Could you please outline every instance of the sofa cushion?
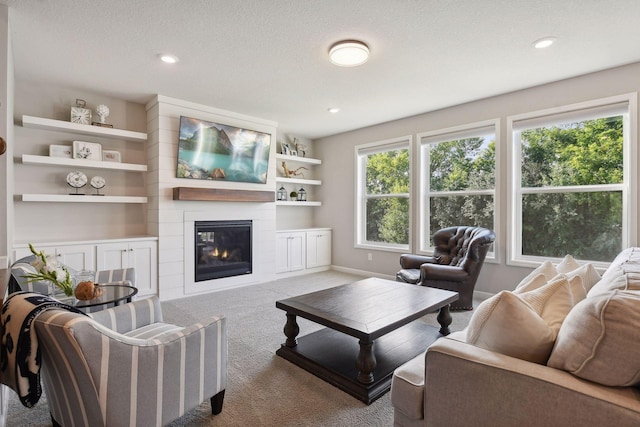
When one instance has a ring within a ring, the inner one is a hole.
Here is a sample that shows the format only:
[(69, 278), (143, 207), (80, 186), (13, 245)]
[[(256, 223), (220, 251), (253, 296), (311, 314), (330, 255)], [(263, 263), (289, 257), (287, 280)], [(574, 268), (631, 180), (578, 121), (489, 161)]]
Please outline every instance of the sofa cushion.
[(633, 291), (613, 290), (613, 291), (586, 298), (571, 311), (565, 320), (559, 332), (556, 343), (548, 362), (548, 366), (565, 370), (581, 378), (608, 386), (630, 386), (640, 384), (640, 342), (637, 329), (640, 324), (640, 291)]
[(548, 283), (548, 279), (542, 272), (534, 276), (528, 276), (519, 283), (516, 288), (513, 292), (519, 294), (540, 288)]
[(425, 353), (419, 355), (397, 368), (392, 376), (391, 393), (391, 402), (395, 409), (400, 411), (409, 418), (419, 420), (424, 417), (424, 406), (423, 408), (424, 396), (425, 358)]
[(466, 337), (467, 343), (489, 350), (521, 359), (543, 364), (547, 361), (562, 321), (574, 305), (569, 282), (565, 276), (560, 277), (537, 289), (519, 294), (503, 291), (484, 301), (478, 306), (470, 321), (467, 331)]
[(589, 297), (610, 293), (614, 290), (640, 290), (640, 273), (632, 272), (623, 273), (621, 270), (619, 274), (612, 274), (602, 278), (598, 283), (591, 288), (588, 294)]

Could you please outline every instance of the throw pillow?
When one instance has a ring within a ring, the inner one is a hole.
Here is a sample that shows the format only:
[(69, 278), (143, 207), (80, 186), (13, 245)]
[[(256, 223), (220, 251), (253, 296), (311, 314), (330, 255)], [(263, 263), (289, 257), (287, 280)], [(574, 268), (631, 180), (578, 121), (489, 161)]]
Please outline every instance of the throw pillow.
[(581, 266), (576, 261), (571, 255), (567, 254), (563, 259), (556, 267), (557, 272), (565, 274), (574, 270), (575, 270)]
[(637, 330), (640, 320), (640, 292), (615, 290), (609, 293), (587, 298), (581, 302), (569, 313), (559, 332), (555, 346), (548, 362), (548, 366), (565, 370), (581, 378), (608, 386), (626, 387), (640, 384), (640, 342)]
[(592, 264), (587, 263), (574, 270), (565, 274), (570, 280), (572, 277), (579, 276), (582, 278), (582, 284), (586, 293), (588, 293), (593, 286), (601, 280), (601, 277)]
[(554, 277), (558, 274), (557, 270), (550, 261), (545, 261), (535, 269), (520, 282), (516, 287), (517, 290), (520, 286), (530, 282), (534, 278), (540, 274), (544, 275), (547, 281), (551, 280)]
[(555, 341), (555, 335), (545, 322), (533, 309), (530, 305), (511, 292), (507, 291), (502, 291), (494, 296), (482, 302), (476, 309), (467, 328), (467, 342), (478, 347), (520, 359), (542, 364), (546, 363)]
[(513, 292), (516, 294), (520, 294), (526, 292), (537, 289), (545, 285), (549, 281), (543, 273), (540, 273), (533, 277), (527, 276), (528, 280), (524, 280), (519, 283), (516, 288)]
[(470, 321), (467, 331), (466, 340), (473, 345), (503, 354), (536, 363), (544, 364), (549, 356), (562, 321), (573, 305), (573, 299), (568, 280), (562, 276), (537, 289), (519, 294), (507, 291), (503, 291), (484, 301), (478, 306)]

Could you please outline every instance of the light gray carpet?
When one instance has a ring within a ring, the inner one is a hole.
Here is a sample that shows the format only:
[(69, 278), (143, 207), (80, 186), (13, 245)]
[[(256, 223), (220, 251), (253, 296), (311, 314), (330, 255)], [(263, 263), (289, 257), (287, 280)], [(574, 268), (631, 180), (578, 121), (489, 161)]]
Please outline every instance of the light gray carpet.
[[(228, 383), (222, 413), (212, 417), (208, 401), (174, 422), (172, 426), (388, 426), (394, 425), (389, 392), (368, 406), (356, 399), (274, 354), (284, 340), (283, 328), (285, 321), (284, 312), (274, 307), (277, 300), (355, 281), (362, 277), (331, 271), (283, 279), (258, 285), (181, 299), (162, 303), (165, 321), (182, 325), (188, 325), (211, 314), (224, 313), (228, 319), (229, 350)], [(51, 426), (45, 395), (32, 410), (22, 406), (11, 392), (7, 426)], [(472, 312), (453, 312), (451, 330), (456, 331), (465, 328)], [(321, 326), (299, 318), (300, 336), (316, 330)], [(420, 320), (437, 326), (435, 312)]]

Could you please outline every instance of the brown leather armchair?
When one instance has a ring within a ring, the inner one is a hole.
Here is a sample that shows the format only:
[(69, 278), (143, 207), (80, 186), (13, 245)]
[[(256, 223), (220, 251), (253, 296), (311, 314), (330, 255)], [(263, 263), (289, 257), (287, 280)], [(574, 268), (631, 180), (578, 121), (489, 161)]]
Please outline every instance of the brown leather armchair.
[(458, 292), (460, 298), (449, 307), (453, 310), (473, 310), (473, 291), (480, 271), (490, 246), (495, 240), (495, 233), (485, 228), (462, 226), (454, 226), (439, 230), (434, 234), (433, 239), (435, 249), (433, 256), (424, 256), (412, 254), (403, 254), (400, 258), (401, 269), (396, 275), (396, 281), (411, 283)]

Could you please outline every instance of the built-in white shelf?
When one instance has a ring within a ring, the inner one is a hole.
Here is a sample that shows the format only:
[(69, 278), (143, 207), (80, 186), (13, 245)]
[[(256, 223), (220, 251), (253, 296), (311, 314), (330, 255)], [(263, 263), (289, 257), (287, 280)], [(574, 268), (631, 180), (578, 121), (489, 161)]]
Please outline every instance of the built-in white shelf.
[(313, 164), (318, 165), (322, 163), (323, 162), (319, 159), (310, 158), (298, 156), (294, 156), (281, 154), (277, 153), (279, 154), (276, 154), (276, 159), (301, 163)]
[(278, 182), (286, 184), (291, 184), (312, 185), (320, 185), (322, 184), (321, 180), (314, 180), (298, 178), (297, 178), (276, 177), (276, 182)]
[(147, 203), (147, 197), (129, 196), (113, 196), (83, 195), (66, 195), (44, 194), (23, 194), (20, 199), (24, 202), (58, 202), (81, 203)]
[(116, 170), (143, 172), (147, 172), (147, 165), (115, 162), (98, 161), (83, 159), (71, 159), (67, 158), (43, 156), (22, 154), (22, 164), (53, 165), (70, 166), (80, 168), (92, 168)]
[(304, 202), (300, 201), (276, 201), (276, 205), (281, 206), (321, 206), (322, 203), (319, 201), (308, 201)]
[(106, 137), (108, 138), (142, 142), (147, 140), (147, 134), (145, 133), (125, 130), (98, 126), (80, 124), (58, 120), (22, 115), (22, 123), (23, 127), (72, 133), (76, 134), (94, 136)]

